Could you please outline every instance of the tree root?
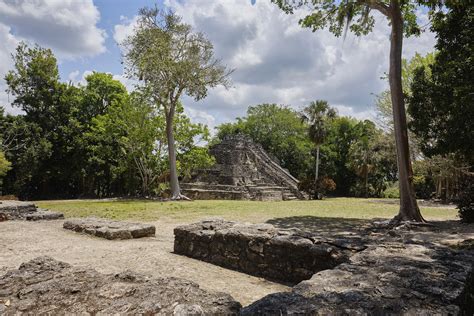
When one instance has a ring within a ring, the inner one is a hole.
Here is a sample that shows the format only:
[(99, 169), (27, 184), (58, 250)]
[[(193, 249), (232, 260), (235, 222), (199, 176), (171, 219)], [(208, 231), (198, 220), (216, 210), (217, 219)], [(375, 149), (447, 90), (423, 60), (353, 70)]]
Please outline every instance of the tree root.
[(171, 201), (191, 201), (193, 200), (184, 195), (180, 193), (177, 195), (175, 195), (170, 198)]

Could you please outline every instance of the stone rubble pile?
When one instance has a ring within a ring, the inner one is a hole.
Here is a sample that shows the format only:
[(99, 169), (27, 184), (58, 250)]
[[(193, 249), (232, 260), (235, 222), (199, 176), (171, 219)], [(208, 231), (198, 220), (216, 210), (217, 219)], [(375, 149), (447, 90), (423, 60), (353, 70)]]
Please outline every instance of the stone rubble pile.
[(295, 230), (279, 230), (269, 224), (245, 224), (221, 220), (211, 220), (177, 227), (173, 230), (175, 237), (174, 246), (175, 253), (180, 254), (251, 274), (285, 282), (296, 283), (309, 278), (315, 273), (319, 271), (332, 268), (348, 260), (350, 256), (364, 248), (362, 244), (347, 243), (343, 245), (334, 241), (329, 241), (310, 234)]
[(71, 314), (80, 315), (110, 315), (114, 314), (129, 315), (236, 315), (242, 306), (229, 295), (224, 293), (205, 291), (193, 282), (173, 277), (149, 278), (143, 275), (127, 271), (114, 275), (108, 275), (102, 274), (92, 269), (75, 268), (66, 263), (55, 260), (49, 257), (39, 257), (21, 265), (18, 270), (12, 270), (0, 277), (0, 315), (18, 315), (22, 314), (35, 315), (66, 315)]
[(92, 235), (94, 236), (111, 240), (116, 239), (127, 239), (147, 237), (151, 237), (155, 236), (155, 226), (150, 224), (136, 223), (109, 220), (91, 217), (89, 218), (83, 218), (69, 219), (64, 222), (63, 228), (77, 232)]
[(44, 220), (50, 220), (61, 219), (65, 216), (61, 213), (42, 209), (38, 209), (35, 204), (31, 202), (13, 201), (7, 200), (9, 201), (0, 201), (0, 221), (11, 220), (27, 220), (31, 221)]

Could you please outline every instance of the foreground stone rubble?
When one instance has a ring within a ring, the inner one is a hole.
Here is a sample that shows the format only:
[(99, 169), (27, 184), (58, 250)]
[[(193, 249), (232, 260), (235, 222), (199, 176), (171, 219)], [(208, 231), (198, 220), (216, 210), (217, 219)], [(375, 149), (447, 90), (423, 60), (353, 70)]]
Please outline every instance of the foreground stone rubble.
[(62, 213), (50, 211), (48, 210), (38, 209), (35, 204), (31, 202), (13, 201), (0, 201), (0, 221), (5, 220), (27, 220), (31, 221), (44, 220), (50, 220), (61, 219), (65, 217)]
[(242, 306), (229, 295), (224, 293), (214, 293), (203, 290), (196, 283), (176, 278), (150, 278), (128, 271), (114, 275), (104, 275), (92, 269), (75, 268), (66, 263), (55, 260), (49, 257), (39, 257), (21, 265), (18, 270), (13, 270), (0, 277), (0, 315), (37, 314), (59, 315), (70, 314), (84, 314), (93, 315), (97, 314), (160, 315), (236, 315)]
[[(410, 224), (394, 227), (381, 223), (356, 221), (356, 225), (349, 225), (351, 221), (311, 219), (311, 233), (293, 229), (279, 229), (267, 224), (245, 224), (220, 220), (211, 220), (175, 228), (175, 251), (196, 258), (254, 274), (258, 274), (295, 284), (291, 291), (268, 295), (243, 308), (227, 294), (204, 291), (195, 283), (175, 278), (151, 278), (128, 271), (115, 275), (103, 275), (92, 269), (75, 267), (48, 257), (40, 257), (21, 265), (19, 269), (10, 271), (0, 277), (0, 315), (37, 314), (136, 314), (161, 315), (407, 315), (474, 315), (474, 243), (472, 226), (464, 226), (458, 223), (440, 222), (430, 226)], [(303, 222), (301, 218), (286, 219), (289, 228)], [(111, 229), (121, 231), (116, 225)]]
[(127, 239), (147, 237), (151, 237), (155, 236), (155, 231), (156, 229), (154, 225), (149, 224), (115, 221), (90, 217), (92, 218), (79, 218), (66, 220), (63, 225), (64, 229), (72, 230), (76, 232), (83, 233), (110, 240), (117, 239)]

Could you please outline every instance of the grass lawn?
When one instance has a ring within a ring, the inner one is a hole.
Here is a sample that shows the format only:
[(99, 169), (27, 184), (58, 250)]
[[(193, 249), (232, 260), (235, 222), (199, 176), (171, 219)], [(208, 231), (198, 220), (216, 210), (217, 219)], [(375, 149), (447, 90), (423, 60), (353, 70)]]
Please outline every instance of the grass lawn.
[[(226, 219), (253, 222), (264, 222), (270, 219), (297, 216), (328, 217), (365, 219), (376, 218), (390, 218), (397, 214), (399, 205), (369, 202), (372, 200), (357, 198), (329, 198), (321, 201), (290, 201), (270, 202), (248, 201), (226, 201), (222, 200), (182, 202), (159, 202), (139, 200), (71, 200), (37, 201), (39, 207), (63, 212), (66, 217), (79, 217), (94, 216), (121, 220), (126, 219), (144, 221), (153, 221), (161, 219), (183, 222), (198, 220), (207, 217), (221, 217)], [(428, 220), (450, 220), (457, 219), (457, 210), (438, 207), (421, 207), (422, 214)]]

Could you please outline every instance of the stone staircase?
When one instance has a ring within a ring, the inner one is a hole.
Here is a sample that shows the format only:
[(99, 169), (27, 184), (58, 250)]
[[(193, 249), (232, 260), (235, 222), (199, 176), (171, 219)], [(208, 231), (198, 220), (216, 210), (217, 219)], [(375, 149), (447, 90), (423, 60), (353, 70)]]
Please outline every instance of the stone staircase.
[(196, 170), (191, 178), (180, 185), (184, 194), (193, 199), (236, 199), (270, 201), (268, 200), (285, 200), (308, 199), (307, 195), (298, 190), (298, 180), (292, 176), (289, 172), (281, 167), (276, 159), (272, 158), (263, 148), (246, 137), (239, 134), (226, 138), (220, 143), (210, 148), (210, 154), (216, 158), (216, 164), (209, 169)]

